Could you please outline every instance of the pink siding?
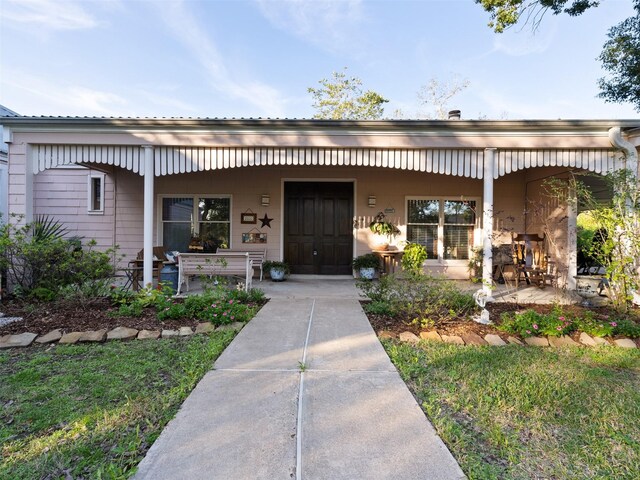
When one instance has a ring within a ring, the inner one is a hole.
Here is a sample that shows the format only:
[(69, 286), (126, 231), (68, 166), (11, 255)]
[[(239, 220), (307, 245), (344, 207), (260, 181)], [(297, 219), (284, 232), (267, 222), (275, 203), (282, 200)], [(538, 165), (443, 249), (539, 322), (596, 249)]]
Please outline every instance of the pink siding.
[(59, 168), (42, 172), (34, 176), (34, 214), (41, 214), (50, 215), (64, 223), (71, 235), (79, 236), (85, 241), (96, 240), (98, 248), (104, 249), (112, 246), (114, 237), (114, 186), (113, 181), (109, 175), (105, 175), (105, 185), (104, 214), (88, 213), (88, 176), (92, 170), (84, 168)]

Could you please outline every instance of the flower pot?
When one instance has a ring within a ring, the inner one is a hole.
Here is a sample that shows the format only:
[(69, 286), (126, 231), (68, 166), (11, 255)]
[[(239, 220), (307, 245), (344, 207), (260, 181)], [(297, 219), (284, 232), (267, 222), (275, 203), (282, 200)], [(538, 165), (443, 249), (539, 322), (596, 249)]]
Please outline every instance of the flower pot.
[(589, 299), (596, 297), (599, 293), (599, 286), (602, 281), (602, 277), (598, 276), (573, 276), (576, 280), (576, 293), (584, 299), (582, 303), (583, 306), (591, 306)]
[(371, 280), (374, 278), (375, 274), (375, 268), (360, 268), (359, 270), (360, 276), (362, 279)]
[(373, 251), (387, 251), (389, 247), (389, 243), (381, 243), (374, 245), (372, 248)]
[(285, 271), (281, 269), (271, 269), (270, 272), (270, 276), (273, 281), (284, 281), (285, 273)]

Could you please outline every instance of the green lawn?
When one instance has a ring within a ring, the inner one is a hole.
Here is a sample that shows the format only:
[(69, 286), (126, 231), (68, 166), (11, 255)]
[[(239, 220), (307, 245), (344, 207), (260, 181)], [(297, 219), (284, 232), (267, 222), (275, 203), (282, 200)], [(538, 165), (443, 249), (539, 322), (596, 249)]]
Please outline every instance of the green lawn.
[(423, 341), (417, 348), (385, 339), (384, 346), (406, 382), (418, 398), (424, 410), (470, 479), (520, 479), (547, 478), (570, 479), (640, 479), (640, 352), (617, 348), (598, 348), (546, 349), (511, 346), (503, 347), (464, 347)]
[(38, 347), (0, 352), (0, 447), (1, 451), (0, 478), (12, 479), (103, 478), (127, 478), (186, 397), (233, 338), (236, 332), (216, 332), (209, 335), (200, 335), (184, 338), (122, 342), (113, 341), (103, 344)]

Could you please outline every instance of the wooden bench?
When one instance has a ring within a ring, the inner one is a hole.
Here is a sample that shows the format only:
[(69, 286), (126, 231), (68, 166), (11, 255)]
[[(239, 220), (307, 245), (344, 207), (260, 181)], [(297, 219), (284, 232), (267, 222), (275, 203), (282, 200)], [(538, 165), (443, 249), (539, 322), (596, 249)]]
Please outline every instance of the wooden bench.
[(221, 276), (230, 276), (242, 278), (247, 292), (251, 287), (253, 272), (253, 262), (248, 253), (230, 252), (212, 254), (198, 253), (180, 253), (178, 256), (178, 263), (179, 273), (177, 294), (180, 294), (183, 282), (187, 284), (187, 291), (189, 291), (189, 276), (194, 275)]
[(227, 249), (218, 249), (217, 253), (248, 253), (253, 262), (253, 268), (259, 268), (260, 274), (260, 281), (264, 280), (263, 279), (263, 264), (266, 259), (266, 249), (258, 250), (249, 250)]

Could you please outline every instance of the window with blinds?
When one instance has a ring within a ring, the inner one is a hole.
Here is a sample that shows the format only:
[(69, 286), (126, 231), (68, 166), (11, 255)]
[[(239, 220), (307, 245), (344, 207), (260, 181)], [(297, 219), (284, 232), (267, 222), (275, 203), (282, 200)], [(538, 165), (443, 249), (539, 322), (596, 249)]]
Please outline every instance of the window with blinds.
[(463, 260), (469, 260), (474, 242), (474, 231), (476, 227), (476, 200), (457, 200), (442, 198), (407, 198), (407, 241), (421, 244), (427, 249), (428, 259)]

